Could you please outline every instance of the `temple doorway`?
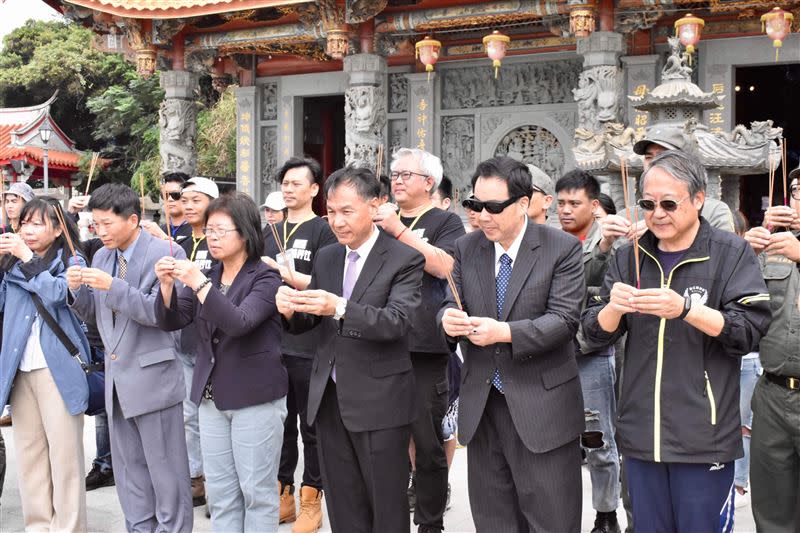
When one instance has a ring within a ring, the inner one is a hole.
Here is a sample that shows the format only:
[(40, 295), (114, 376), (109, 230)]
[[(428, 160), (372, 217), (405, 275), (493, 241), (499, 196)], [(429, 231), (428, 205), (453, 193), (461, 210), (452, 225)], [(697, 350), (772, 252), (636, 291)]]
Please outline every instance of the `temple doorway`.
[[(800, 64), (736, 67), (735, 72), (734, 102), (735, 122), (749, 127), (751, 122), (772, 119), (774, 127), (783, 127), (783, 135), (787, 142), (787, 172), (797, 167), (800, 156), (800, 108), (796, 104), (797, 95), (800, 94)], [(740, 183), (740, 209), (752, 226), (762, 223), (764, 209), (768, 203), (769, 179), (767, 174), (742, 176)], [(775, 174), (773, 205), (783, 204), (782, 170), (780, 167)]]
[[(344, 166), (345, 134), (344, 95), (333, 95), (318, 97), (303, 97), (303, 152), (320, 162), (324, 178), (336, 170)], [(321, 216), (325, 214), (326, 208), (323, 194), (319, 194), (314, 201), (314, 211)]]

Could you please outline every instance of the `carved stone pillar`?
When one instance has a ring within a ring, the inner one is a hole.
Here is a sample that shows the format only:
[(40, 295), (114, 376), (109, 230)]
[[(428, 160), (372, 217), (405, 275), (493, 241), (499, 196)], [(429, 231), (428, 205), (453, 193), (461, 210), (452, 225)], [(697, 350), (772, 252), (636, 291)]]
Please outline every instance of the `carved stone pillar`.
[(740, 175), (724, 175), (721, 179), (721, 200), (727, 204), (733, 212), (739, 210), (740, 190)]
[(237, 112), (237, 173), (237, 191), (246, 193), (257, 199), (256, 184), (261, 178), (255, 179), (257, 166), (256, 123), (257, 116), (256, 109), (257, 87), (253, 86), (235, 88), (235, 93)]
[(622, 72), (619, 66), (619, 58), (625, 48), (623, 34), (599, 31), (593, 33), (588, 37), (577, 40), (577, 51), (584, 59), (584, 69), (579, 78), (578, 87), (572, 91), (578, 106), (578, 127), (597, 132), (601, 131), (603, 123), (624, 121), (624, 109), (622, 103), (624, 98)]
[(197, 84), (197, 74), (188, 71), (172, 70), (160, 73), (160, 85), (165, 91), (165, 98), (159, 109), (161, 174), (181, 172), (191, 176), (195, 174), (197, 162), (196, 143), (196, 128), (197, 106), (194, 95)]
[(347, 75), (348, 87), (345, 92), (345, 123), (346, 127), (345, 164), (376, 170), (378, 146), (385, 144), (383, 133), (386, 122), (386, 98), (385, 83), (387, 72), (386, 60), (377, 54), (355, 54), (344, 57), (344, 71)]
[(409, 98), (408, 115), (409, 147), (422, 149), (432, 153), (438, 153), (438, 148), (434, 135), (435, 99), (434, 86), (436, 73), (432, 72), (429, 79), (427, 73), (414, 73), (405, 75), (408, 80)]
[(706, 171), (707, 177), (706, 196), (712, 198), (719, 200), (721, 199), (721, 193), (722, 179), (719, 170), (707, 168)]

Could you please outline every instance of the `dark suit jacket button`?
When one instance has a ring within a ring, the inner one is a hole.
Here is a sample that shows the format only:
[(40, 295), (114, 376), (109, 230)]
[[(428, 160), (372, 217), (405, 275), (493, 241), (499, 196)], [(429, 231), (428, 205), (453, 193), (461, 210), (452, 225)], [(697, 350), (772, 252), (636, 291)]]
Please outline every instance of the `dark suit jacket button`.
[(500, 354), (501, 352), (501, 350), (498, 346), (495, 351), (496, 354)]
[(212, 342), (215, 344), (218, 344), (219, 343), (219, 339), (218, 338), (214, 338)]

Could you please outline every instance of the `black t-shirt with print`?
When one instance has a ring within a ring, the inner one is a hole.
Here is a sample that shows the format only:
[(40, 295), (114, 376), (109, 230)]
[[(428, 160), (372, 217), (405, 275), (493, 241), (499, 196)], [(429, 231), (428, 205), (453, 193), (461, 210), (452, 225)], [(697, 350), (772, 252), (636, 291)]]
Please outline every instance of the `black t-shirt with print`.
[[(187, 223), (185, 226), (189, 227), (189, 235), (179, 243), (181, 247), (185, 252), (188, 259), (194, 261), (201, 271), (207, 272), (216, 261), (212, 259), (208, 247), (207, 239), (204, 237), (197, 239), (192, 236), (191, 228)], [(194, 353), (198, 337), (194, 323), (192, 323), (181, 330), (180, 341), (180, 348), (185, 353)]]
[[(446, 279), (439, 279), (425, 272), (423, 276), (422, 289), (422, 303), (419, 311), (413, 314), (412, 319), (413, 331), (409, 337), (410, 351), (443, 354), (449, 353), (449, 349), (443, 338), (436, 321), (436, 317), (446, 297), (448, 286)], [(410, 229), (406, 230), (413, 233), (431, 245), (441, 249), (450, 255), (454, 253), (456, 240), (465, 234), (464, 226), (460, 218), (456, 214), (436, 208), (433, 208), (426, 212), (415, 222), (416, 217), (401, 217), (401, 221)]]
[[(326, 220), (319, 217), (315, 217), (299, 224), (282, 222), (275, 226), (279, 237), (286, 249), (288, 254), (294, 258), (294, 267), (297, 272), (310, 275), (312, 271), (314, 258), (321, 248), (337, 241)], [(295, 335), (284, 331), (282, 338), (282, 354), (306, 358), (314, 358), (317, 342), (316, 329), (299, 335)], [(268, 226), (264, 231), (265, 245), (265, 255), (275, 259), (279, 253), (279, 249), (271, 230)]]
[[(190, 238), (192, 234), (192, 230), (191, 226), (187, 221), (179, 225), (171, 227), (171, 232), (167, 230), (166, 224), (160, 226), (161, 230), (168, 234), (172, 233), (170, 234), (177, 244), (183, 245), (184, 241)], [(188, 257), (188, 251), (187, 254)]]

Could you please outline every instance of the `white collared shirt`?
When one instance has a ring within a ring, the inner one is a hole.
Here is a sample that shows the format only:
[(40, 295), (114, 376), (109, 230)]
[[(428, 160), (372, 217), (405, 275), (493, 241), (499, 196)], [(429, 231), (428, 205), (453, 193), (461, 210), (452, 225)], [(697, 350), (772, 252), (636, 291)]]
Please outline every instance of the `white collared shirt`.
[(19, 366), (19, 371), (28, 372), (49, 367), (44, 356), (40, 341), (41, 320), (37, 313), (32, 325), (31, 331), (21, 358)]
[(354, 250), (347, 246), (346, 249), (345, 260), (343, 270), (343, 280), (345, 279), (349, 262), (348, 261), (347, 257), (351, 251), (355, 251), (358, 253), (359, 257), (355, 264), (356, 270), (356, 274), (355, 278), (357, 283), (358, 278), (368, 256), (375, 244), (379, 236), (379, 231), (377, 226), (373, 225), (373, 231), (370, 237), (358, 248)]
[(512, 262), (512, 270), (528, 225), (527, 219), (523, 224), (521, 229), (515, 238), (508, 250), (503, 249), (502, 245), (498, 242), (494, 242), (495, 256), (495, 278), (499, 273), (500, 265), (501, 267), (500, 259), (503, 254), (507, 254), (510, 258)]

